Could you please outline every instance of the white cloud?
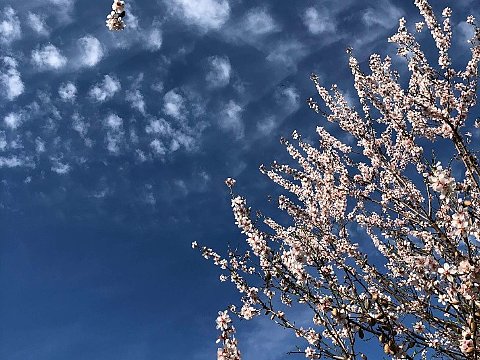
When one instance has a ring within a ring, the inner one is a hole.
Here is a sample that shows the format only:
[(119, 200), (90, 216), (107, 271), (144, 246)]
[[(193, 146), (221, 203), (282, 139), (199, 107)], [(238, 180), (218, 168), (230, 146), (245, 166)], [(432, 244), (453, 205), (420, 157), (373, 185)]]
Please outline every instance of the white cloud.
[(12, 7), (8, 6), (4, 8), (2, 14), (3, 14), (2, 19), (0, 22), (0, 42), (9, 44), (10, 43), (21, 38), (22, 33), (21, 32), (21, 28), (19, 19), (15, 11)]
[(282, 87), (276, 90), (274, 96), (275, 101), (277, 106), (272, 109), (278, 110), (273, 114), (261, 119), (257, 124), (257, 129), (260, 136), (268, 135), (278, 127), (286, 117), (298, 110), (300, 106), (300, 96), (297, 89), (291, 85), (286, 87)]
[(105, 124), (106, 122), (106, 126), (111, 130), (115, 131), (119, 131), (121, 128), (123, 124), (123, 119), (118, 116), (119, 115), (114, 114), (110, 114), (107, 118)]
[(184, 102), (184, 98), (178, 93), (174, 90), (170, 90), (170, 91), (166, 93), (163, 99), (164, 100), (163, 111), (166, 114), (178, 120), (184, 120), (186, 117), (186, 110)]
[(275, 95), (277, 104), (285, 108), (288, 113), (292, 113), (299, 109), (300, 103), (300, 96), (297, 89), (291, 85), (287, 87), (282, 87), (280, 91), (277, 91)]
[(242, 344), (242, 354), (245, 359), (268, 360), (283, 359), (285, 354), (295, 348), (298, 343), (292, 331), (281, 327), (271, 321), (266, 318), (258, 318), (255, 322), (251, 322), (247, 324), (243, 324), (242, 330), (238, 332), (239, 343)]
[(68, 7), (73, 5), (74, 1), (75, 0), (49, 0), (49, 2), (55, 5), (59, 6), (63, 6)]
[(107, 135), (106, 140), (107, 144), (107, 148), (110, 153), (117, 155), (120, 153), (120, 147), (124, 141), (123, 120), (122, 118), (115, 114), (111, 114), (105, 119), (104, 124), (107, 129)]
[(21, 137), (18, 134), (15, 139), (10, 141), (9, 145), (10, 149), (14, 150), (17, 149), (22, 149), (24, 148)]
[(308, 29), (311, 34), (317, 35), (322, 33), (331, 32), (335, 31), (336, 26), (335, 25), (334, 19), (329, 12), (325, 11), (320, 12), (313, 7), (311, 7), (306, 9), (303, 15), (303, 21), (305, 25)]
[(69, 101), (73, 102), (76, 98), (77, 90), (76, 86), (71, 82), (67, 82), (67, 83), (62, 84), (59, 88), (58, 92), (60, 97), (63, 101)]
[(75, 0), (45, 0), (56, 7), (54, 8), (50, 7), (49, 5), (49, 10), (56, 13), (57, 20), (63, 23), (67, 24), (73, 21), (71, 14), (73, 10), (74, 6)]
[(297, 40), (293, 39), (283, 40), (279, 41), (273, 45), (268, 56), (267, 55), (267, 60), (282, 64), (288, 67), (292, 67), (296, 66), (297, 61), (304, 56), (307, 52), (306, 46)]
[(458, 24), (456, 28), (459, 30), (460, 34), (461, 44), (464, 46), (470, 47), (470, 43), (468, 41), (473, 38), (475, 34), (474, 27), (466, 22), (467, 21), (463, 21)]
[(12, 155), (14, 156), (6, 157), (0, 157), (0, 168), (4, 167), (11, 168), (25, 166), (34, 167), (33, 163), (28, 159), (17, 157), (19, 156)]
[(7, 142), (6, 135), (4, 131), (0, 131), (0, 151), (5, 151), (7, 147), (8, 143)]
[(171, 141), (171, 145), (170, 147), (171, 151), (176, 151), (180, 146), (184, 146), (187, 151), (192, 151), (198, 148), (198, 139), (201, 135), (201, 131), (194, 128), (192, 129), (185, 129), (182, 131), (177, 131)]
[(173, 11), (178, 14), (180, 14), (184, 22), (188, 24), (197, 26), (204, 30), (217, 29), (221, 27), (228, 19), (230, 15), (230, 6), (227, 0), (173, 0), (171, 3), (173, 7)]
[(57, 70), (65, 66), (67, 62), (67, 57), (63, 56), (58, 48), (51, 44), (47, 44), (42, 48), (38, 50), (33, 50), (31, 58), (33, 62), (38, 68), (43, 69), (53, 69)]
[(41, 138), (37, 137), (35, 140), (35, 147), (37, 154), (39, 154), (45, 152), (46, 148), (46, 144), (45, 143)]
[(257, 124), (257, 130), (263, 135), (269, 135), (277, 126), (277, 124), (275, 116), (270, 116), (263, 119), (259, 122)]
[(168, 122), (163, 119), (151, 119), (149, 123), (146, 127), (145, 130), (147, 134), (157, 134), (167, 136), (172, 134), (173, 130)]
[(4, 96), (9, 100), (13, 100), (24, 92), (24, 83), (22, 82), (20, 73), (17, 69), (18, 64), (14, 58), (6, 56), (2, 58), (4, 66), (0, 75), (0, 83), (2, 84)]
[(126, 100), (130, 103), (133, 108), (138, 110), (138, 111), (144, 115), (145, 115), (145, 103), (144, 98), (142, 94), (139, 89), (133, 89), (126, 92)]
[(71, 169), (71, 166), (68, 164), (60, 161), (60, 159), (58, 158), (51, 157), (50, 159), (53, 163), (51, 169), (54, 172), (60, 175), (63, 175), (69, 173)]
[(217, 88), (224, 87), (228, 85), (230, 81), (231, 73), (232, 68), (228, 57), (213, 56), (208, 59), (210, 69), (206, 76), (206, 80), (211, 87)]
[(157, 81), (159, 82), (156, 82), (151, 85), (151, 89), (157, 92), (162, 93), (164, 90), (164, 85), (162, 81)]
[(165, 155), (167, 151), (167, 150), (162, 142), (158, 139), (155, 139), (151, 141), (150, 145), (155, 154), (160, 155)]
[(75, 113), (72, 117), (72, 128), (76, 131), (78, 132), (81, 137), (85, 137), (87, 133), (88, 129), (88, 124), (84, 122), (80, 115), (77, 113)]
[(162, 32), (159, 28), (155, 28), (155, 27), (150, 30), (146, 36), (146, 45), (147, 49), (154, 51), (156, 51), (160, 49), (162, 45), (163, 41)]
[(227, 39), (234, 42), (241, 41), (255, 46), (260, 49), (265, 47), (264, 37), (281, 30), (281, 28), (275, 21), (265, 8), (252, 8), (239, 20), (230, 24), (223, 33)]
[(44, 17), (30, 12), (28, 14), (28, 25), (38, 34), (42, 36), (48, 36), (50, 32), (46, 24), (45, 19)]
[(4, 122), (7, 127), (13, 130), (17, 128), (21, 125), (22, 121), (22, 115), (18, 113), (12, 113), (14, 112), (7, 114), (4, 118)]
[(267, 11), (266, 9), (260, 8), (252, 8), (246, 15), (243, 21), (243, 25), (240, 31), (255, 35), (263, 35), (278, 31), (280, 30), (279, 26), (276, 23), (272, 17)]
[(93, 146), (93, 142), (91, 139), (87, 138), (87, 134), (89, 126), (78, 113), (74, 113), (72, 117), (72, 126), (73, 130), (75, 130), (84, 141), (85, 145), (88, 147), (92, 147)]
[(390, 1), (383, 1), (385, 2), (380, 2), (378, 7), (374, 9), (370, 8), (365, 11), (362, 16), (362, 21), (368, 26), (374, 26), (378, 25), (386, 29), (390, 29), (394, 27), (398, 26), (398, 19), (402, 17), (403, 11), (397, 7), (393, 5)]
[(222, 129), (228, 131), (233, 132), (237, 139), (244, 137), (244, 126), (243, 121), (241, 115), (242, 109), (235, 101), (231, 100), (226, 104), (222, 111), (220, 115), (219, 124)]
[(144, 74), (140, 73), (135, 79), (132, 84), (130, 89), (126, 93), (126, 98), (125, 96), (126, 101), (130, 103), (131, 107), (137, 110), (144, 115), (146, 114), (146, 106), (145, 101), (143, 95), (140, 90), (141, 84), (143, 82)]
[(103, 102), (110, 99), (121, 89), (121, 85), (119, 81), (115, 76), (105, 75), (103, 82), (97, 84), (90, 90), (89, 94), (92, 99), (99, 102)]
[(103, 47), (99, 40), (91, 35), (88, 35), (83, 37), (78, 40), (78, 44), (80, 51), (80, 60), (83, 65), (89, 67), (95, 66), (100, 62), (104, 55)]

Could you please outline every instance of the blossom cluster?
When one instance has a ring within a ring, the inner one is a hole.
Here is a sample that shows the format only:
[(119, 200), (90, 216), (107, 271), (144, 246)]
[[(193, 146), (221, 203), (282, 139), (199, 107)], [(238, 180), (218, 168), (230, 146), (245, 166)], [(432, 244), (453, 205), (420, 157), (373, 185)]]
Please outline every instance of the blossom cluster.
[(216, 328), (222, 332), (218, 339), (216, 343), (222, 343), (222, 348), (218, 348), (217, 353), (217, 360), (241, 360), (241, 355), (237, 347), (237, 341), (234, 336), (235, 328), (231, 324), (231, 319), (229, 315), (227, 310), (223, 311), (220, 311), (216, 320)]
[(114, 30), (116, 31), (123, 30), (126, 26), (123, 19), (124, 19), (126, 15), (125, 8), (125, 2), (122, 0), (114, 0), (112, 6), (112, 10), (107, 16), (106, 25), (110, 31)]

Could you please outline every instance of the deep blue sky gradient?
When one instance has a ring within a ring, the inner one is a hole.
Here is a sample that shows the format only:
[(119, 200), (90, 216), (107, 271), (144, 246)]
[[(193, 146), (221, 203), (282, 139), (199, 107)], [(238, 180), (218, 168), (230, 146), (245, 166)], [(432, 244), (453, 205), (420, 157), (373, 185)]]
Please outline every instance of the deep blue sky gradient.
[[(190, 248), (192, 240), (220, 249), (243, 240), (235, 227), (224, 179), (232, 175), (238, 180), (236, 191), (247, 196), (256, 209), (269, 206), (265, 196), (278, 192), (258, 171), (259, 164), (287, 158), (278, 140), (295, 129), (314, 142), (316, 125), (329, 126), (308, 109), (304, 101), (315, 93), (308, 75), (316, 71), (324, 84), (338, 83), (355, 103), (345, 50), (350, 45), (364, 65), (370, 53), (393, 54), (395, 50), (385, 39), (395, 31), (399, 16), (406, 16), (411, 27), (420, 18), (411, 1), (331, 0), (306, 1), (186, 0), (128, 0), (127, 30), (110, 34), (103, 23), (112, 1), (46, 0), (0, 0), (0, 74), (0, 261), (0, 358), (8, 360), (142, 360), (211, 359), (215, 357), (215, 314), (236, 299), (233, 286), (218, 282), (219, 271)], [(285, 331), (271, 328), (264, 320), (239, 326), (242, 349), (246, 360), (283, 359), (296, 342), (286, 341)], [(457, 52), (467, 52), (464, 21), (467, 13), (479, 14), (475, 0), (448, 1), (435, 1), (438, 12), (447, 4), (453, 5)], [(66, 60), (57, 69), (35, 61), (33, 54), (52, 44)], [(103, 83), (106, 75), (121, 85), (117, 91), (106, 91), (106, 100), (95, 99), (90, 91)], [(103, 55), (82, 54), (81, 38), (96, 39)], [(70, 82), (76, 87), (76, 97), (65, 100), (59, 96), (59, 88)], [(231, 70), (221, 76), (209, 75), (219, 61), (228, 59)], [(13, 96), (8, 80), (16, 70), (24, 89)], [(32, 14), (42, 18), (47, 29), (32, 30)], [(172, 97), (180, 100), (177, 113), (168, 112), (165, 106)], [(157, 120), (163, 124), (163, 130), (155, 133), (147, 129)], [(132, 103), (132, 94), (144, 100), (144, 109)], [(80, 119), (85, 128), (83, 138), (74, 128)], [(315, 9), (318, 18), (308, 21), (306, 9)], [(208, 6), (225, 10), (222, 16), (206, 11)], [(122, 119), (119, 127), (108, 126), (108, 118)], [(187, 11), (194, 3), (201, 19)], [(6, 66), (6, 56), (16, 61), (16, 67)], [(9, 115), (20, 120), (13, 127), (8, 124)], [(109, 150), (108, 143), (113, 137), (115, 146)], [(90, 63), (84, 63), (88, 55), (94, 56)]]

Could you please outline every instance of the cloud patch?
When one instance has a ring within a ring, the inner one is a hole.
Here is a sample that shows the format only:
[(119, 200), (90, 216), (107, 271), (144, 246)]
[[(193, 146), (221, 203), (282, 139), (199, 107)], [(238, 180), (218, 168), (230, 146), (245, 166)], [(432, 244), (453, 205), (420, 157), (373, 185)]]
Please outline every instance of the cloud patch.
[(324, 11), (320, 12), (314, 7), (310, 7), (305, 10), (302, 18), (304, 24), (307, 28), (311, 34), (316, 35), (335, 31), (336, 26), (335, 25), (334, 18), (328, 12)]
[(209, 71), (206, 76), (206, 80), (209, 86), (213, 88), (219, 88), (227, 86), (229, 84), (231, 75), (232, 69), (229, 58), (227, 57), (214, 56), (208, 58)]
[(144, 115), (145, 115), (146, 111), (146, 107), (143, 95), (142, 94), (139, 89), (132, 89), (126, 92), (126, 100), (131, 104), (132, 108), (136, 109), (137, 110)]
[(127, 102), (129, 102), (132, 108), (138, 110), (142, 115), (146, 115), (146, 106), (143, 94), (140, 90), (141, 84), (143, 82), (144, 74), (140, 73), (134, 81), (130, 89), (126, 92), (126, 96), (125, 98)]
[(166, 93), (163, 99), (164, 101), (163, 108), (163, 112), (167, 115), (172, 117), (178, 120), (186, 120), (187, 111), (185, 105), (184, 97), (175, 90), (171, 90)]
[(161, 29), (157, 28), (158, 27), (154, 27), (147, 33), (146, 38), (146, 48), (152, 51), (156, 51), (160, 49), (162, 45), (163, 41), (163, 37)]
[(25, 87), (23, 82), (21, 78), (21, 75), (17, 68), (18, 64), (14, 58), (6, 56), (2, 58), (3, 65), (4, 65), (0, 74), (0, 82), (2, 86), (2, 92), (5, 97), (9, 100), (13, 100), (24, 92)]
[(295, 39), (290, 39), (286, 40), (281, 40), (275, 43), (271, 48), (269, 53), (266, 58), (268, 60), (287, 67), (292, 68), (296, 67), (298, 60), (302, 58), (308, 52), (306, 46), (301, 42)]
[(184, 22), (189, 25), (193, 25), (206, 31), (219, 28), (229, 19), (230, 13), (230, 6), (228, 0), (173, 0), (171, 3), (171, 8), (174, 13), (181, 17)]
[(58, 93), (60, 97), (63, 101), (67, 101), (72, 102), (75, 100), (77, 93), (77, 89), (75, 85), (71, 82), (69, 82), (62, 84), (59, 88)]
[(20, 22), (18, 17), (15, 11), (12, 7), (8, 6), (4, 8), (2, 13), (3, 15), (0, 22), (0, 42), (5, 44), (9, 44), (14, 41), (20, 39), (22, 35)]
[(57, 70), (63, 68), (67, 62), (67, 57), (63, 56), (58, 48), (51, 44), (47, 44), (41, 48), (33, 51), (31, 57), (33, 63), (41, 70)]
[(99, 102), (104, 102), (112, 98), (121, 89), (121, 85), (119, 80), (115, 76), (105, 75), (102, 82), (97, 84), (90, 90), (89, 95), (92, 100)]
[(242, 23), (241, 31), (257, 36), (268, 34), (279, 31), (280, 28), (266, 9), (262, 8), (254, 8), (248, 11)]
[(16, 156), (17, 155), (13, 155), (5, 157), (0, 157), (0, 168), (7, 167), (5, 168), (10, 168), (23, 167), (23, 166), (32, 168), (36, 166), (35, 165), (33, 161), (29, 158)]
[(64, 175), (70, 172), (71, 168), (71, 167), (68, 163), (62, 162), (60, 158), (55, 157), (51, 157), (50, 159), (52, 162), (51, 171), (52, 171), (60, 175)]
[(104, 124), (107, 130), (107, 134), (106, 138), (107, 148), (110, 153), (114, 155), (120, 155), (120, 148), (124, 140), (123, 119), (116, 114), (112, 113), (105, 119)]
[(244, 134), (244, 126), (243, 121), (241, 115), (243, 111), (240, 105), (231, 99), (224, 107), (221, 112), (219, 122), (221, 129), (225, 131), (232, 132), (237, 139), (243, 138)]
[(80, 53), (80, 61), (83, 66), (92, 67), (98, 64), (102, 59), (104, 55), (104, 50), (102, 45), (97, 38), (89, 35), (83, 37), (78, 40), (78, 45)]
[(389, 1), (379, 2), (379, 6), (375, 8), (370, 8), (365, 11), (362, 15), (362, 20), (364, 24), (370, 27), (379, 26), (383, 27), (385, 29), (390, 29), (397, 26), (399, 20), (403, 15), (403, 11), (399, 8), (395, 6)]
[(4, 118), (4, 123), (6, 127), (12, 130), (14, 130), (18, 128), (21, 124), (23, 119), (22, 120), (22, 115), (19, 113), (15, 113), (14, 112), (7, 114)]
[(28, 24), (32, 30), (33, 30), (39, 35), (44, 36), (48, 36), (50, 32), (50, 31), (47, 25), (44, 17), (34, 13), (29, 12), (28, 15)]
[(263, 135), (268, 135), (272, 133), (272, 131), (276, 129), (278, 125), (275, 116), (268, 116), (257, 123), (257, 131)]
[(275, 96), (277, 104), (285, 108), (288, 113), (292, 113), (299, 109), (300, 103), (300, 96), (297, 89), (292, 86), (281, 87), (281, 89), (275, 93)]

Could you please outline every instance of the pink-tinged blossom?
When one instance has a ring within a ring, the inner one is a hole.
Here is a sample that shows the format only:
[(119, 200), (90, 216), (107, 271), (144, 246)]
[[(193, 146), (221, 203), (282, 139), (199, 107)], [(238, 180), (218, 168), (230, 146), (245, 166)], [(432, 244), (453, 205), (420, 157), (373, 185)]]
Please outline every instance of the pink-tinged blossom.
[(438, 272), (441, 276), (446, 278), (448, 281), (453, 282), (453, 277), (457, 272), (457, 271), (456, 267), (451, 265), (447, 263), (444, 263), (442, 267), (438, 268)]
[(227, 311), (217, 313), (220, 315), (216, 318), (217, 329), (224, 330), (228, 328), (231, 321)]
[(455, 213), (452, 215), (452, 219), (453, 235), (456, 236), (460, 236), (465, 235), (469, 227), (469, 217), (467, 213), (462, 209), (460, 209), (460, 211)]

